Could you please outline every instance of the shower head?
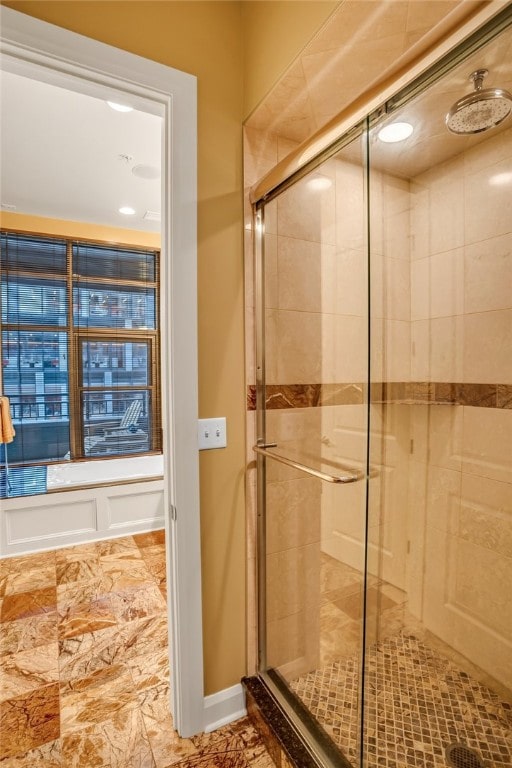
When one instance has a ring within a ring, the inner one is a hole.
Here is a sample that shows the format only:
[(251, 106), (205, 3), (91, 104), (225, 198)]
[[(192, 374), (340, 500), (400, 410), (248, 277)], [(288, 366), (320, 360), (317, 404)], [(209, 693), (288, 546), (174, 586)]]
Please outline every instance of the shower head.
[(487, 69), (478, 69), (471, 74), (470, 79), (474, 84), (474, 92), (460, 99), (452, 106), (445, 119), (447, 129), (456, 134), (475, 134), (489, 129), (498, 125), (509, 116), (512, 110), (512, 96), (508, 91), (497, 88), (482, 89), (483, 78), (489, 73)]

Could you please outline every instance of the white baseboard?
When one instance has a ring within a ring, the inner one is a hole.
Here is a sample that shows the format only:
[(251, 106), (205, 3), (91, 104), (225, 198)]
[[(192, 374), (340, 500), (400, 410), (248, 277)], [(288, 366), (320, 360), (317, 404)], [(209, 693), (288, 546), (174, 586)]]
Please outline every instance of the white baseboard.
[(241, 684), (236, 685), (205, 697), (204, 700), (204, 730), (207, 734), (217, 729), (247, 715), (245, 699), (245, 693)]

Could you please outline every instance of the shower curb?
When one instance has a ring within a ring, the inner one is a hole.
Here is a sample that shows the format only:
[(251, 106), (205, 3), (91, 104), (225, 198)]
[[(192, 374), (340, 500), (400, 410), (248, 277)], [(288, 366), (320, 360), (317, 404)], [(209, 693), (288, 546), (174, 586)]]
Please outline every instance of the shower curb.
[[(259, 733), (274, 763), (277, 768), (321, 768), (327, 763), (317, 760), (310, 750), (264, 683), (256, 676), (242, 678), (242, 684), (246, 692), (246, 699), (248, 716)], [(345, 768), (349, 765), (325, 734), (316, 734), (320, 741), (329, 766), (337, 766), (341, 768)], [(311, 718), (308, 712), (304, 709), (303, 717)], [(297, 701), (295, 705), (302, 709)]]
[(318, 768), (317, 764), (306, 750), (294, 730), (260, 680), (256, 677), (244, 677), (242, 683), (246, 692), (246, 703), (248, 716), (259, 733), (274, 763), (277, 768)]

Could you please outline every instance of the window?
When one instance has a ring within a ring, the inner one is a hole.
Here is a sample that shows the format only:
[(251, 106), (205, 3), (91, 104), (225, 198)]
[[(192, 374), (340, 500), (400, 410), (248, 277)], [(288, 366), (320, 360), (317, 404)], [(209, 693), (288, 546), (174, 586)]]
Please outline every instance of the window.
[(108, 245), (1, 232), (1, 313), (2, 325), (1, 342), (3, 391), (10, 399), (16, 438), (8, 447), (9, 462), (25, 465), (101, 457), (105, 458), (161, 451), (158, 306), (159, 255), (156, 251), (112, 247)]

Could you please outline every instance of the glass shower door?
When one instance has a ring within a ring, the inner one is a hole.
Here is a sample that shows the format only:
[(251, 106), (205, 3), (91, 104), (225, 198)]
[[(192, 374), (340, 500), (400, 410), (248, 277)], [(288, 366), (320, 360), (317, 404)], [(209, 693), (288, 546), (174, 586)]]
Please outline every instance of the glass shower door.
[(306, 723), (307, 734), (317, 736), (312, 750), (324, 751), (332, 765), (360, 765), (361, 740), (361, 706), (366, 568), (366, 487), (368, 435), (368, 265), (365, 131), (361, 129), (329, 158), (259, 208), (257, 225), (261, 238), (262, 258), (259, 262), (260, 322), (258, 409), (260, 540), (264, 545), (260, 554), (260, 674), (277, 695), (285, 698), (298, 720)]

